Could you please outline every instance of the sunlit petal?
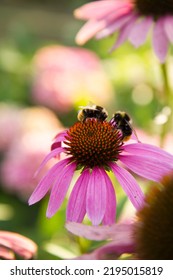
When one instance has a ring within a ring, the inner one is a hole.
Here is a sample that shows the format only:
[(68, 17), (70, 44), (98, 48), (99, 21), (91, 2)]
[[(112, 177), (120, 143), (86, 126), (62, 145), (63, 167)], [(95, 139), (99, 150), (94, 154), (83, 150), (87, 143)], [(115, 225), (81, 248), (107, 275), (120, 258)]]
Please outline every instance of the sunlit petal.
[(132, 203), (136, 209), (140, 209), (143, 205), (144, 201), (144, 195), (142, 191), (136, 181), (130, 173), (126, 170), (119, 166), (115, 164), (110, 164), (110, 166), (120, 184), (126, 193)]
[(73, 176), (74, 172), (76, 168), (76, 163), (72, 163), (66, 166), (65, 167), (59, 175), (58, 179), (57, 179), (52, 188), (48, 205), (47, 212), (47, 217), (52, 217), (57, 211), (61, 205), (63, 201), (68, 189)]
[(129, 41), (136, 47), (138, 47), (143, 44), (146, 40), (147, 35), (151, 26), (153, 22), (152, 18), (151, 17), (147, 17), (135, 23), (135, 24), (130, 31), (130, 33), (128, 37)]
[(102, 174), (102, 173), (98, 167), (94, 167), (96, 168), (93, 168), (88, 185), (87, 191), (86, 204), (86, 209), (89, 219), (92, 221), (93, 225), (98, 225), (102, 220), (104, 216), (106, 209), (106, 202), (107, 198), (106, 187), (106, 183)]
[(153, 31), (153, 40), (152, 42), (154, 51), (156, 55), (162, 64), (165, 61), (168, 49), (169, 41), (166, 35), (164, 28), (164, 19), (161, 18), (160, 20), (159, 18), (155, 24)]
[(84, 170), (78, 179), (73, 189), (69, 199), (67, 210), (67, 221), (80, 222), (82, 222), (86, 212), (86, 196), (89, 178), (90, 177), (90, 173), (88, 169), (87, 169), (85, 170)]

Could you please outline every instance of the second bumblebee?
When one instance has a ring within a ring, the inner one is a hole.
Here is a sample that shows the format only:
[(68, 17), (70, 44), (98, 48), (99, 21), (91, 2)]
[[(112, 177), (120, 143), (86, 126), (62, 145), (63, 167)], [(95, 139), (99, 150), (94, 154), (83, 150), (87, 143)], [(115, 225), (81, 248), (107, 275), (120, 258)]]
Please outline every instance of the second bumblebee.
[(118, 111), (116, 112), (115, 112), (110, 122), (115, 128), (121, 130), (122, 134), (122, 140), (125, 141), (129, 140), (130, 136), (131, 137), (133, 133), (134, 135), (138, 142), (139, 142), (138, 138), (135, 131), (132, 126), (132, 122), (131, 119), (127, 113), (122, 111)]

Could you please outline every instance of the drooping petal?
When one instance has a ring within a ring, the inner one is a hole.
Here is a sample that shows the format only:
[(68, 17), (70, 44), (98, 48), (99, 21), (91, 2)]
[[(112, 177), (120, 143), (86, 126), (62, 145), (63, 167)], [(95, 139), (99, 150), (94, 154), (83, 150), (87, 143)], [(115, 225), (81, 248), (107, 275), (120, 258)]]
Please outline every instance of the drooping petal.
[(115, 223), (116, 211), (116, 200), (115, 191), (112, 183), (109, 177), (105, 171), (103, 170), (102, 169), (102, 173), (104, 177), (106, 185), (107, 191), (107, 201), (105, 214), (103, 220), (103, 224), (106, 225), (110, 225), (114, 223)]
[(61, 152), (64, 152), (64, 148), (60, 147), (59, 147), (55, 149), (50, 152), (44, 159), (37, 170), (34, 175), (34, 177), (38, 175), (38, 174), (41, 170), (46, 164), (48, 161), (54, 157), (58, 156)]
[(140, 21), (136, 22), (134, 26), (132, 28), (128, 37), (129, 41), (136, 47), (138, 47), (143, 44), (146, 40), (147, 35), (151, 26), (153, 22), (153, 19), (150, 17), (146, 17)]
[(160, 161), (164, 163), (169, 163), (171, 169), (171, 165), (173, 168), (173, 155), (165, 151), (160, 148), (149, 144), (139, 143), (135, 143), (131, 144), (127, 144), (123, 146), (123, 150), (128, 153), (136, 155), (144, 156), (150, 158), (148, 159), (153, 158), (157, 159)]
[(136, 209), (140, 209), (143, 205), (144, 201), (144, 195), (142, 191), (136, 181), (133, 177), (128, 171), (114, 163), (111, 163), (110, 166), (118, 181), (123, 188), (130, 200)]
[(169, 41), (173, 43), (173, 16), (167, 16), (166, 18), (165, 16), (164, 23), (164, 28), (167, 36), (169, 40)]
[(41, 200), (46, 194), (55, 180), (61, 173), (63, 169), (69, 162), (69, 160), (68, 159), (64, 159), (54, 165), (46, 174), (41, 180), (30, 197), (29, 200), (29, 205), (31, 205)]
[(86, 196), (89, 178), (90, 177), (90, 173), (88, 169), (87, 169), (85, 170), (84, 170), (78, 179), (71, 193), (68, 204), (67, 209), (67, 221), (80, 222), (78, 223), (82, 222), (83, 219), (86, 213)]
[(151, 180), (159, 182), (163, 176), (170, 172), (173, 168), (171, 168), (170, 164), (166, 162), (163, 162), (156, 158), (152, 158), (147, 156), (135, 155), (120, 155), (119, 159), (122, 162), (132, 171), (140, 176), (145, 178)]
[(120, 29), (117, 41), (116, 42), (113, 46), (110, 51), (113, 51), (114, 50), (124, 43), (128, 37), (129, 33), (131, 29), (138, 17), (136, 14), (131, 14), (131, 17), (125, 25)]
[(79, 30), (79, 31), (76, 36), (76, 40), (75, 38), (77, 44), (82, 45), (84, 44), (93, 37), (94, 37), (96, 33), (103, 29), (105, 27), (105, 23), (104, 21), (90, 20)]
[(15, 259), (15, 255), (14, 252), (13, 252), (8, 249), (4, 247), (0, 246), (0, 259), (3, 260), (14, 260)]
[(133, 228), (133, 224), (131, 223), (118, 223), (111, 225), (94, 226), (90, 226), (78, 223), (70, 222), (69, 221), (66, 225), (67, 230), (76, 235), (79, 236), (83, 237), (90, 240), (94, 240), (98, 241), (110, 239), (115, 240), (117, 240), (117, 242), (124, 241), (126, 240), (127, 235), (129, 235), (130, 237)]
[[(14, 259), (14, 256), (10, 254), (10, 251), (14, 252), (19, 255), (25, 259), (29, 259), (33, 258), (36, 254), (37, 250), (37, 245), (31, 240), (17, 233), (13, 232), (4, 231), (0, 231), (0, 256), (4, 258), (7, 258)], [(3, 252), (2, 248), (6, 249)]]
[(117, 18), (124, 14), (127, 14), (129, 10), (129, 9), (125, 7), (126, 8), (121, 9), (121, 8), (115, 13), (113, 9), (106, 17), (104, 17), (99, 19), (93, 18), (90, 19), (79, 31), (76, 36), (76, 41), (79, 45), (83, 45), (85, 43), (90, 39), (96, 35), (96, 34), (102, 30), (103, 30), (103, 33), (106, 28), (106, 30), (108, 29), (109, 31), (109, 26), (114, 23)]
[(61, 147), (61, 141), (62, 143), (65, 139), (65, 136), (67, 136), (67, 130), (65, 130), (61, 132), (56, 135), (54, 139), (54, 142), (51, 146), (51, 150), (53, 150), (57, 148)]
[(72, 223), (68, 223), (66, 226), (67, 229), (74, 234), (81, 236), (88, 239), (100, 241), (99, 240), (111, 239), (114, 240), (110, 242), (102, 246), (101, 246), (92, 252), (91, 253), (82, 255), (74, 259), (87, 260), (85, 259), (94, 260), (99, 260), (118, 259), (118, 257), (124, 253), (134, 253), (135, 249), (135, 243), (133, 237), (133, 224), (123, 223), (118, 224), (114, 224), (110, 226), (87, 226), (82, 224)]
[(120, 1), (108, 0), (110, 1), (95, 1), (91, 3), (88, 3), (79, 8), (77, 8), (74, 12), (75, 18), (87, 20), (93, 18), (98, 19), (106, 17), (109, 13), (118, 9), (125, 6), (130, 6), (130, 3), (125, 3), (125, 4)]
[(98, 248), (92, 252), (88, 254), (84, 254), (74, 259), (79, 260), (114, 260), (119, 259), (119, 257), (123, 254), (127, 254), (134, 253), (135, 249), (135, 245), (134, 241), (130, 239), (129, 240), (127, 236), (126, 237), (123, 241), (122, 239), (122, 243), (117, 242), (117, 240), (110, 242), (109, 243)]
[(102, 30), (97, 33), (96, 38), (97, 39), (101, 39), (110, 35), (119, 29), (123, 27), (123, 25), (124, 25), (130, 20), (131, 16), (130, 12), (129, 14), (125, 13), (125, 15), (117, 17), (114, 21)]
[(86, 211), (90, 220), (91, 220), (93, 225), (97, 225), (100, 224), (104, 216), (106, 209), (107, 194), (106, 187), (106, 183), (103, 175), (101, 171), (98, 167), (94, 167), (90, 175), (90, 179), (88, 183), (87, 193), (86, 202)]
[(153, 38), (152, 42), (154, 51), (156, 55), (162, 64), (165, 61), (168, 49), (169, 42), (165, 32), (164, 25), (164, 20), (165, 19), (161, 18), (156, 21), (153, 31)]
[(66, 135), (68, 135), (67, 132), (69, 130), (65, 129), (67, 130), (63, 130), (63, 131), (58, 133), (54, 138), (55, 141), (58, 142), (64, 141)]
[(61, 205), (64, 199), (68, 189), (73, 176), (74, 172), (76, 168), (76, 163), (74, 162), (67, 165), (65, 167), (59, 175), (59, 177), (54, 184), (51, 191), (50, 197), (46, 214), (49, 218), (53, 216), (59, 208)]

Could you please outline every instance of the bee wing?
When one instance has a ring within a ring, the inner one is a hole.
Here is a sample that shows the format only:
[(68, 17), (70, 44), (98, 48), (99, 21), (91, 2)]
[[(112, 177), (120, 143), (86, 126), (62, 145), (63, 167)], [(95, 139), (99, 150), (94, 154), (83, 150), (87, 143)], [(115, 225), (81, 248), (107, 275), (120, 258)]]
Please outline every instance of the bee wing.
[(133, 132), (132, 133), (131, 138), (135, 140), (139, 143), (141, 143), (141, 142), (138, 137), (136, 132), (133, 128)]
[(87, 107), (94, 108), (96, 106), (95, 103), (94, 103), (91, 101), (89, 101)]
[(132, 123), (131, 119), (128, 123), (130, 127), (132, 130), (131, 140), (132, 139), (133, 139), (137, 141), (139, 144), (141, 142), (138, 137), (136, 132), (132, 124)]
[(141, 143), (141, 141), (140, 141), (134, 128), (131, 126), (132, 130), (132, 133), (131, 138), (135, 140), (139, 143)]
[(86, 108), (86, 106), (79, 106), (79, 110)]
[(79, 106), (80, 111), (82, 109), (95, 109), (96, 106), (93, 102), (89, 101), (89, 103), (85, 106)]

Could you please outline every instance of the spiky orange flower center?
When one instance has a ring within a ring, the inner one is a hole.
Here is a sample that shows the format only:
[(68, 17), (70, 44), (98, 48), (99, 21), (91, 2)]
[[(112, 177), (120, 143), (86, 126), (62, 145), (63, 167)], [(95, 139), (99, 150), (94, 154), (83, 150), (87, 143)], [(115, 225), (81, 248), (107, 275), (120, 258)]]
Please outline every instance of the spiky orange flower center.
[(131, 0), (133, 1), (136, 8), (138, 12), (140, 12), (141, 15), (150, 15), (156, 18), (161, 16), (168, 15), (173, 15), (173, 1), (171, 0)]
[(68, 132), (68, 136), (66, 138), (65, 144), (67, 145), (66, 150), (67, 154), (71, 155), (72, 160), (76, 161), (79, 167), (87, 167), (92, 168), (95, 166), (102, 166), (107, 167), (110, 162), (118, 160), (118, 156), (122, 149), (121, 146), (122, 146), (121, 135), (117, 129), (113, 128), (111, 124), (107, 122), (102, 122), (96, 119), (88, 119), (84, 122), (78, 122), (71, 127)]

